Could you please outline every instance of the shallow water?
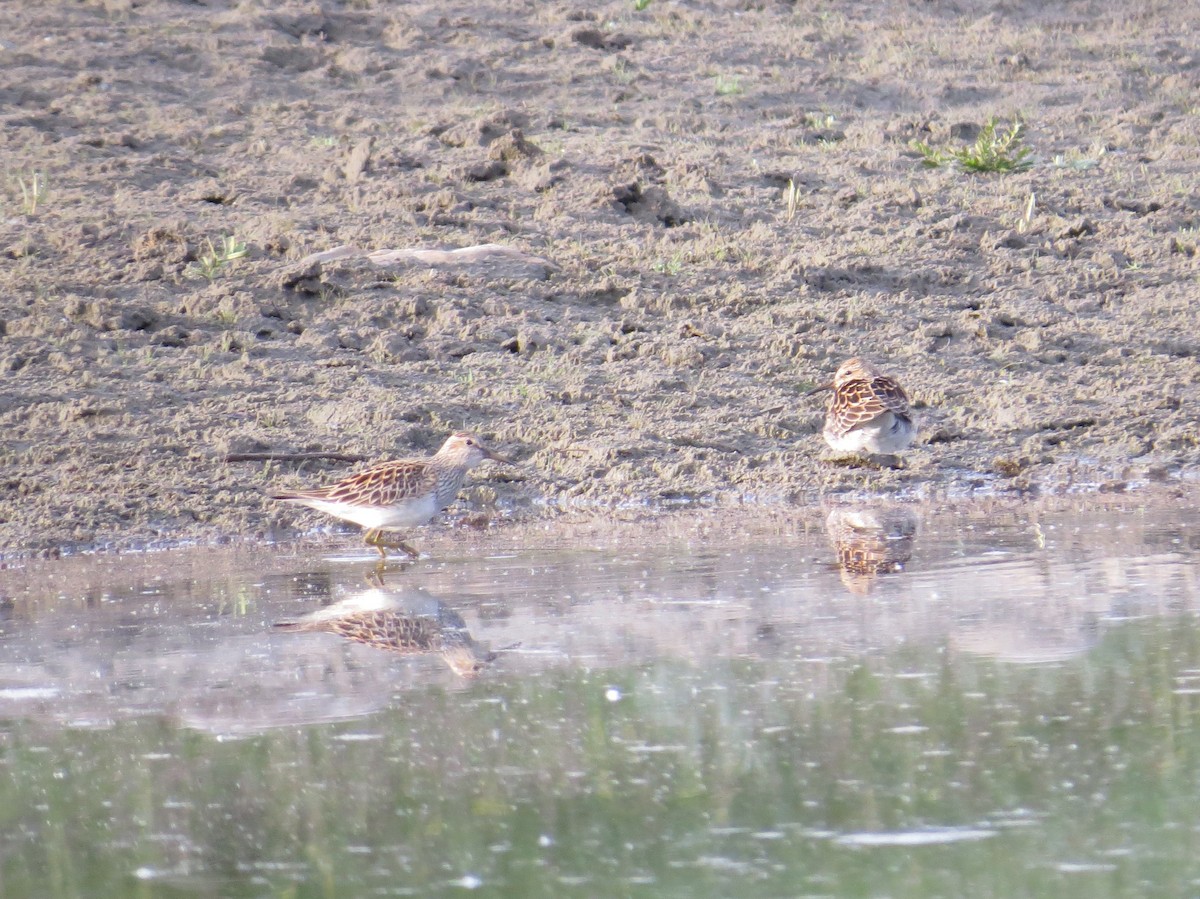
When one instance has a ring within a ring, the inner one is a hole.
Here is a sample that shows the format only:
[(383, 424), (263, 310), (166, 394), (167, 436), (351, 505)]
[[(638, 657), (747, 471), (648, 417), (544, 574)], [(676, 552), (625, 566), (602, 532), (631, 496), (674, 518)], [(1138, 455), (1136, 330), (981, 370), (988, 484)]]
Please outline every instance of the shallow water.
[[(897, 506), (740, 517), (717, 513), (544, 533), (453, 534), (421, 543), (435, 558), (376, 578), (352, 540), (269, 552), (196, 551), (38, 563), (0, 575), (0, 893), (6, 896), (301, 896), (477, 894), (527, 896), (1129, 896), (1194, 894), (1200, 876), (1200, 642), (1196, 627), (1200, 517), (1192, 500), (1166, 505), (1129, 498), (1050, 508), (999, 505), (938, 511)], [(281, 620), (333, 627), (388, 627), (406, 651), (382, 649), (326, 632), (274, 629)]]

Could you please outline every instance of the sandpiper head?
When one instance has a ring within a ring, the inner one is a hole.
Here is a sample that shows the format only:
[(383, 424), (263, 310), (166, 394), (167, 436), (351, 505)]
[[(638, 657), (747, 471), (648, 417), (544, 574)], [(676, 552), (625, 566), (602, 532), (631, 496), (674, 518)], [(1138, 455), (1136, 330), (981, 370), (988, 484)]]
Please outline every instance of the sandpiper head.
[(853, 381), (862, 380), (872, 380), (883, 375), (879, 369), (869, 362), (859, 357), (854, 357), (845, 361), (836, 372), (832, 386), (836, 388)]
[(453, 433), (438, 451), (437, 456), (451, 459), (457, 464), (465, 465), (468, 469), (473, 468), (485, 460), (489, 459), (507, 464), (513, 464), (509, 459), (491, 450), (477, 437), (470, 433), (461, 431)]
[(842, 387), (846, 383), (858, 380), (871, 380), (882, 375), (880, 371), (870, 363), (859, 357), (854, 357), (841, 364), (831, 382), (819, 385), (807, 391), (807, 395), (812, 395), (823, 391)]
[(448, 646), (442, 650), (442, 657), (448, 666), (460, 677), (471, 679), (476, 677), (485, 669), (488, 664), (498, 658), (496, 653), (484, 650), (468, 641), (462, 644)]

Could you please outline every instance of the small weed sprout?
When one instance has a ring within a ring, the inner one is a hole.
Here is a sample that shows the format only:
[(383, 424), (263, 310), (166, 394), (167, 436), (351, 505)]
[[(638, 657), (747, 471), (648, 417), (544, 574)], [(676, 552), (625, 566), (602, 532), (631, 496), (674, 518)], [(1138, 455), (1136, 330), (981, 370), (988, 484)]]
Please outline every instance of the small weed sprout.
[(38, 207), (46, 201), (48, 191), (46, 178), (44, 172), (36, 171), (29, 176), (28, 180), (23, 176), (17, 176), (17, 182), (21, 195), (21, 208), (24, 213), (31, 216), (36, 214)]
[(974, 144), (949, 151), (934, 148), (922, 141), (913, 141), (912, 146), (921, 155), (926, 166), (935, 168), (951, 163), (957, 163), (963, 170), (974, 173), (993, 172), (1001, 173), (1021, 171), (1032, 166), (1031, 150), (1023, 145), (1022, 133), (1023, 123), (1018, 119), (1005, 131), (997, 133), (997, 120), (992, 116), (983, 126)]
[(198, 257), (196, 261), (187, 267), (184, 273), (187, 278), (202, 278), (211, 282), (223, 268), (233, 261), (245, 257), (248, 253), (247, 245), (230, 235), (221, 238), (220, 247), (214, 246), (211, 240), (207, 240), (207, 252)]
[(1062, 154), (1058, 154), (1053, 157), (1052, 164), (1057, 168), (1077, 171), (1081, 171), (1097, 166), (1097, 161), (1082, 157), (1072, 158)]
[(729, 76), (722, 74), (718, 74), (715, 78), (715, 90), (718, 95), (723, 96), (737, 95), (742, 93), (741, 79), (737, 76)]
[(1098, 166), (1102, 157), (1107, 154), (1107, 148), (1102, 144), (1095, 144), (1086, 151), (1071, 150), (1064, 154), (1055, 155), (1052, 161), (1053, 167), (1075, 171), (1084, 171)]
[(645, 11), (653, 0), (633, 0), (633, 9), (638, 12)]
[(685, 259), (683, 252), (675, 252), (669, 259), (656, 261), (652, 267), (653, 271), (663, 274), (674, 276), (678, 274), (683, 270)]
[(1031, 226), (1036, 207), (1036, 195), (1031, 191), (1025, 204), (1023, 213), (1017, 224), (1017, 232), (1021, 234), (1027, 233)]
[(622, 58), (617, 58), (613, 66), (612, 72), (616, 80), (622, 84), (630, 84), (637, 78), (637, 74)]
[(789, 179), (787, 186), (784, 192), (784, 197), (786, 209), (786, 220), (791, 223), (799, 207), (800, 201), (800, 190), (793, 179)]

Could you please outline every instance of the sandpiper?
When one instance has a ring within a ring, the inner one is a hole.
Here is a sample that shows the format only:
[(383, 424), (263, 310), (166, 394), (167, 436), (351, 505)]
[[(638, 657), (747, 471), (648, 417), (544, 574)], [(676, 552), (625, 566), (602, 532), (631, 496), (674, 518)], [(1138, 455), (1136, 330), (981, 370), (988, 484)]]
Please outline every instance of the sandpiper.
[(490, 450), (477, 437), (465, 432), (456, 432), (449, 437), (435, 455), (426, 459), (403, 459), (384, 462), (323, 487), (273, 495), (273, 499), (304, 505), (366, 528), (365, 543), (376, 548), (382, 558), (386, 560), (386, 549), (399, 549), (416, 559), (420, 554), (397, 536), (385, 538), (383, 530), (414, 527), (428, 522), (455, 499), (467, 472), (488, 459), (512, 465), (510, 460)]
[(887, 376), (866, 360), (856, 357), (848, 360), (839, 367), (832, 383), (813, 388), (810, 394), (829, 389), (833, 391), (828, 407), (823, 432), (824, 439), (835, 452), (851, 454), (876, 454), (894, 456), (908, 447), (915, 436), (916, 428), (910, 409), (908, 396), (895, 379)]
[(421, 589), (394, 591), (383, 588), (373, 588), (298, 618), (276, 622), (274, 628), (285, 631), (328, 632), (376, 648), (406, 655), (438, 654), (456, 674), (466, 678), (473, 678), (498, 655), (473, 639), (460, 615)]

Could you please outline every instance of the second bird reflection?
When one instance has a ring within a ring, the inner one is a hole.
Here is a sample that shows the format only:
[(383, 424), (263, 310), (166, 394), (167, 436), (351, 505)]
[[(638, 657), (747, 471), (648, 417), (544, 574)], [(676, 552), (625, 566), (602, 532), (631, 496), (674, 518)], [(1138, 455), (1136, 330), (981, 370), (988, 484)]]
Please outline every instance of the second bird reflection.
[(826, 518), (826, 531), (836, 550), (842, 580), (846, 588), (857, 595), (865, 595), (873, 589), (879, 576), (902, 571), (912, 555), (918, 524), (917, 516), (912, 510), (902, 507), (834, 507)]
[(473, 639), (460, 615), (424, 590), (416, 588), (394, 590), (377, 585), (299, 618), (278, 621), (274, 625), (277, 630), (300, 632), (329, 632), (373, 647), (407, 655), (439, 655), (457, 675), (467, 678), (476, 677), (497, 655)]

